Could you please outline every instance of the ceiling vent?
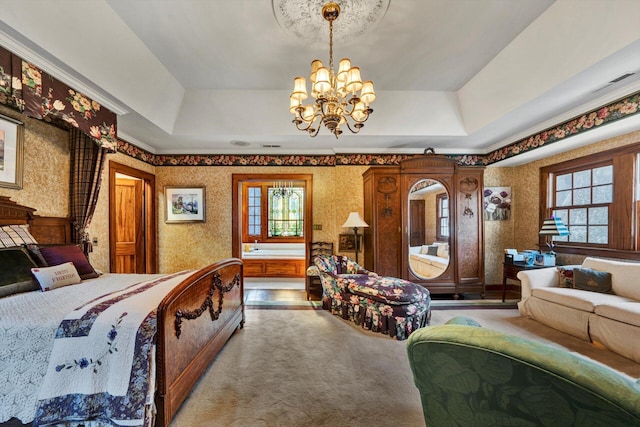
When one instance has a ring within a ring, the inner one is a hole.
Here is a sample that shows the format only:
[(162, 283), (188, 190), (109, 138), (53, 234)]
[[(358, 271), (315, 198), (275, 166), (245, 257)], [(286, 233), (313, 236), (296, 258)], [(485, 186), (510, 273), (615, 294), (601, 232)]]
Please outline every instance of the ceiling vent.
[(230, 144), (235, 146), (244, 147), (249, 146), (250, 144), (249, 142), (237, 140), (234, 140), (230, 142)]
[(631, 76), (635, 75), (635, 73), (633, 72), (628, 72), (610, 81), (606, 84), (603, 86), (599, 88), (594, 90), (592, 93), (596, 93), (601, 91), (604, 89), (608, 88), (613, 85), (618, 83), (623, 80), (626, 79)]
[(609, 82), (610, 84), (614, 84), (619, 82), (635, 74), (636, 73), (626, 73), (614, 79)]

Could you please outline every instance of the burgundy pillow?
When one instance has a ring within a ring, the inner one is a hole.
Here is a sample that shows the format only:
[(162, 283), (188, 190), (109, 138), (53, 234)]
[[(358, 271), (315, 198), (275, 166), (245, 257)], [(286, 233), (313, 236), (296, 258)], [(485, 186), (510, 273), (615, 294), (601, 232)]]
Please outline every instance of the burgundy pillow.
[(48, 266), (54, 266), (69, 262), (73, 263), (81, 279), (86, 279), (95, 278), (99, 276), (89, 262), (86, 256), (82, 251), (78, 245), (68, 245), (66, 246), (57, 246), (39, 247), (40, 253)]

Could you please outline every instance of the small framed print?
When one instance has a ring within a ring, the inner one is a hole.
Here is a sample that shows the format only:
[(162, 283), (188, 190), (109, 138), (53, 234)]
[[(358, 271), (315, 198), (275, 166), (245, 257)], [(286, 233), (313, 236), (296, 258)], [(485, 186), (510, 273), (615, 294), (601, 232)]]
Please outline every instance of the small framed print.
[(205, 187), (178, 187), (168, 186), (164, 188), (165, 198), (165, 223), (190, 223), (205, 222), (206, 218), (205, 213)]
[[(356, 246), (356, 238), (355, 234), (349, 233), (340, 233), (339, 236), (339, 252), (355, 252)], [(362, 252), (362, 235), (358, 235), (358, 252)]]
[(22, 189), (23, 171), (23, 159), (24, 155), (23, 151), (24, 125), (23, 123), (5, 116), (0, 116), (0, 187), (18, 189)]

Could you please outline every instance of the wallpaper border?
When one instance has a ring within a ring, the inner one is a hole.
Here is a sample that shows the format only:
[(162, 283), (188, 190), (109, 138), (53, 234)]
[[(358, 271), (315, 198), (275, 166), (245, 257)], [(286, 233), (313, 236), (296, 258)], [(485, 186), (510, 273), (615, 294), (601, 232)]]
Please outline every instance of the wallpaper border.
[[(378, 165), (398, 165), (400, 161), (420, 155), (402, 154), (347, 154), (325, 155), (170, 155), (157, 155), (122, 140), (118, 140), (117, 151), (141, 161), (156, 166), (299, 166)], [(485, 166), (561, 141), (565, 139), (635, 115), (639, 113), (640, 91), (597, 108), (578, 116), (485, 154), (446, 155), (462, 165), (475, 166)]]

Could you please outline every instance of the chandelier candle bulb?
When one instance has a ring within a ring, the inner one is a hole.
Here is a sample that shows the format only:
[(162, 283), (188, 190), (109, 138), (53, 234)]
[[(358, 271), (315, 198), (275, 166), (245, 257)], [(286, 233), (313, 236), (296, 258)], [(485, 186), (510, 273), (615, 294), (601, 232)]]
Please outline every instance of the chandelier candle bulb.
[(304, 100), (308, 98), (306, 87), (306, 79), (303, 77), (296, 77), (294, 80), (294, 90), (291, 95), (292, 100), (300, 101)]
[[(329, 22), (329, 66), (325, 67), (319, 59), (311, 61), (310, 88), (312, 97), (315, 101), (309, 105), (305, 105), (301, 102), (307, 98), (306, 80), (302, 77), (295, 77), (294, 82), (294, 90), (290, 96), (290, 106), (289, 110), (294, 116), (293, 122), (298, 130), (309, 132), (310, 136), (315, 137), (318, 133), (322, 124), (337, 138), (342, 134), (341, 125), (345, 126), (353, 133), (358, 133), (373, 110), (370, 105), (376, 98), (372, 81), (368, 80), (363, 83), (360, 73), (360, 68), (352, 66), (349, 58), (340, 59), (337, 75), (334, 70), (333, 57), (333, 23), (340, 15), (340, 6), (332, 1), (322, 7), (322, 17)], [(319, 122), (317, 128), (313, 124)], [(351, 97), (346, 99), (350, 93)]]
[(297, 100), (292, 97), (290, 99), (290, 107), (289, 111), (293, 114), (296, 114), (296, 109), (301, 105), (301, 101)]
[(316, 75), (316, 79), (313, 90), (323, 96), (331, 87), (329, 71), (326, 67), (320, 67), (317, 71)]
[(346, 89), (350, 92), (355, 96), (357, 91), (361, 90), (363, 86), (361, 79), (359, 67), (353, 67), (348, 70)]
[(311, 69), (310, 80), (313, 85), (316, 81), (316, 78), (317, 70), (323, 66), (322, 62), (317, 59), (311, 62)]
[(368, 106), (370, 104), (376, 99), (375, 93), (373, 87), (373, 82), (370, 80), (363, 82), (363, 86), (360, 99), (363, 102)]
[(348, 70), (351, 68), (351, 64), (349, 59), (347, 58), (342, 58), (339, 64), (339, 68), (337, 76), (337, 81), (342, 83), (346, 82)]

